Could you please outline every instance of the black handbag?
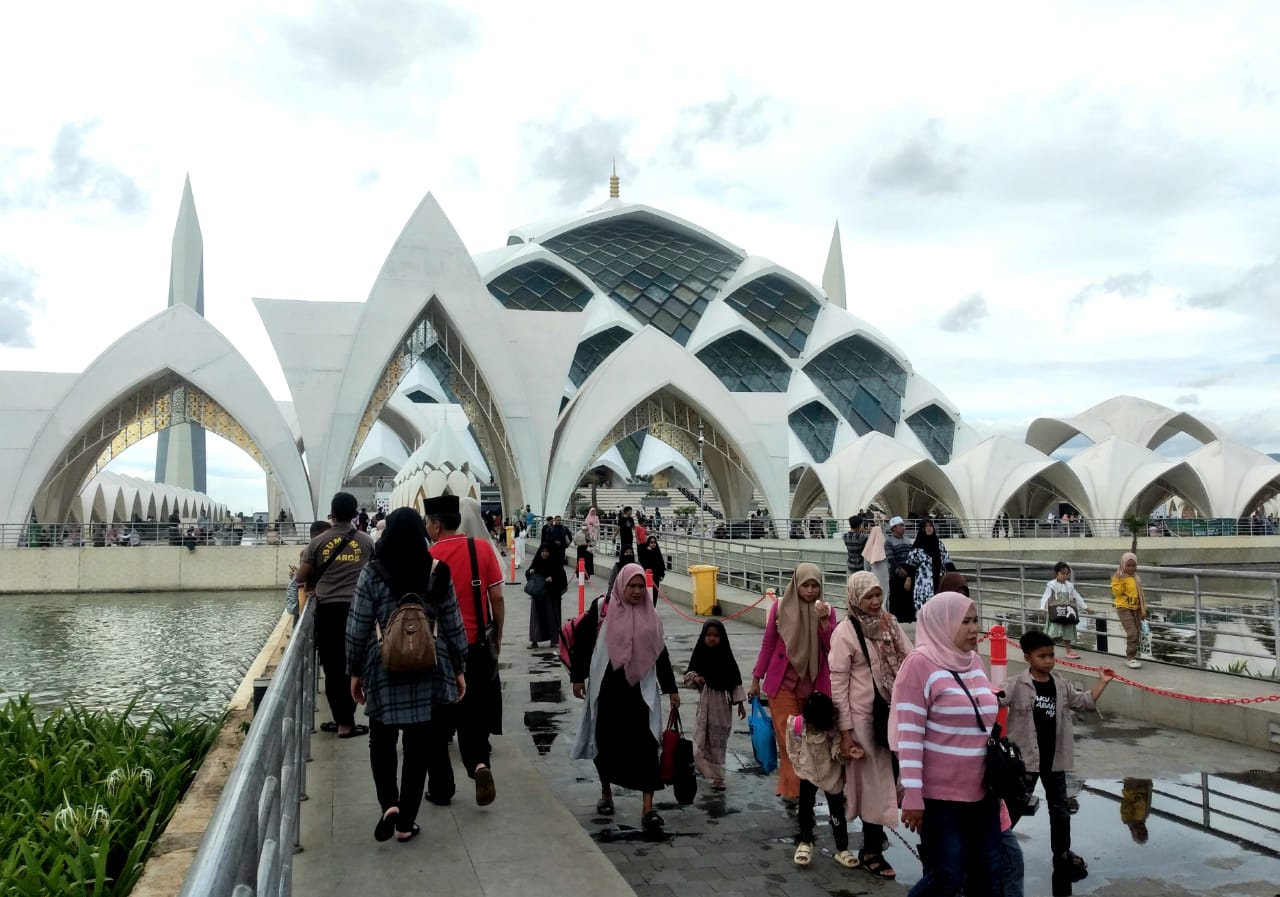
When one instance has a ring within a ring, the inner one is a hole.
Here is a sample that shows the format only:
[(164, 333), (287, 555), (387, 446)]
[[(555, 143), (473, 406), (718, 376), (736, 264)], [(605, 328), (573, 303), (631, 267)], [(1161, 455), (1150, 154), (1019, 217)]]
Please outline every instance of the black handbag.
[(1073, 602), (1069, 604), (1054, 604), (1050, 606), (1050, 614), (1051, 622), (1066, 625), (1077, 625), (1079, 622), (1079, 615)]
[(539, 598), (543, 597), (546, 591), (548, 578), (544, 574), (533, 572), (530, 573), (524, 586), (523, 591), (532, 598)]
[(871, 682), (873, 694), (873, 735), (877, 744), (885, 748), (889, 747), (888, 729), (889, 725), (890, 707), (889, 703), (881, 694), (875, 683), (875, 674), (871, 664), (865, 637), (857, 620), (850, 616), (850, 621), (858, 638), (871, 675)]
[(1029, 815), (1026, 810), (1028, 790), (1026, 783), (1026, 767), (1019, 748), (1003, 735), (999, 723), (994, 723), (989, 733), (982, 719), (978, 705), (958, 674), (951, 670), (953, 676), (973, 705), (977, 724), (981, 731), (988, 734), (984, 776), (984, 785), (988, 793), (1004, 801), (1011, 812), (1021, 815)]
[(663, 734), (660, 770), (662, 779), (672, 785), (677, 802), (682, 805), (689, 805), (696, 799), (697, 787), (693, 745), (691, 740), (685, 737), (678, 709), (673, 707), (669, 716), (667, 727)]

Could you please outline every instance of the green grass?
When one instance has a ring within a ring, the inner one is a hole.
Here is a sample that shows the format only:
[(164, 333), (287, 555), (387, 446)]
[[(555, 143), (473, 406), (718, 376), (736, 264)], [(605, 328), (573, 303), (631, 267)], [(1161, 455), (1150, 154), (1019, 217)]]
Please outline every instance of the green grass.
[(25, 696), (0, 708), (0, 876), (0, 896), (15, 897), (55, 894), (126, 895), (136, 882), (149, 849), (166, 824), (219, 731), (222, 719), (206, 716), (172, 719), (157, 711), (140, 720), (131, 719), (132, 705), (120, 712), (94, 711), (71, 706), (43, 718)]

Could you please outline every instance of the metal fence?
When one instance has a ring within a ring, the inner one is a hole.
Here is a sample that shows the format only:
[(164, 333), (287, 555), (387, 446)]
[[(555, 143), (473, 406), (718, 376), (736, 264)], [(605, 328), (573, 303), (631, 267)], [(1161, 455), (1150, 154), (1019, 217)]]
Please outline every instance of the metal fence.
[[(1149, 606), (1153, 659), (1184, 666), (1274, 677), (1280, 668), (1280, 572), (1258, 572), (1179, 567), (1140, 567)], [(686, 574), (691, 565), (708, 564), (718, 566), (717, 582), (758, 595), (771, 587), (781, 595), (800, 561), (816, 563), (824, 572), (824, 600), (835, 607), (845, 608), (846, 558), (843, 547), (815, 551), (812, 545), (794, 548), (752, 541), (714, 540), (667, 532), (658, 534), (668, 568)], [(1042, 628), (1046, 616), (1039, 606), (1047, 581), (1054, 578), (1053, 562), (958, 556), (952, 558), (966, 578), (981, 615), (984, 629), (997, 622), (1005, 625), (1014, 639), (1028, 628)], [(1110, 583), (1113, 565), (1072, 564), (1074, 581), (1089, 609), (1078, 628), (1078, 646), (1124, 656), (1124, 635), (1114, 611)], [(611, 551), (612, 529), (602, 526), (602, 549)]]
[[(713, 518), (710, 514), (676, 515), (664, 512), (655, 532), (733, 540), (786, 539), (840, 539), (848, 529), (848, 518), (813, 516), (799, 518), (778, 518), (759, 516), (744, 518)], [(941, 538), (1058, 539), (1127, 536), (1132, 534), (1124, 519), (1075, 517), (1068, 519), (999, 518), (962, 521), (954, 518), (940, 517), (933, 521)], [(1144, 537), (1255, 536), (1277, 535), (1277, 525), (1268, 518), (1154, 518), (1137, 534)], [(921, 520), (905, 520), (906, 536), (913, 539)]]
[(293, 856), (298, 847), (300, 801), (306, 798), (306, 769), (315, 703), (315, 601), (304, 607), (289, 644), (258, 709), (181, 890), (180, 897), (249, 897), (253, 895), (290, 895)]
[(188, 520), (178, 524), (151, 521), (117, 524), (71, 522), (30, 524), (0, 524), (0, 547), (19, 548), (194, 546), (228, 546), (274, 544), (307, 544), (310, 522), (287, 522), (261, 523), (250, 520), (239, 526), (229, 522), (208, 523), (202, 526)]

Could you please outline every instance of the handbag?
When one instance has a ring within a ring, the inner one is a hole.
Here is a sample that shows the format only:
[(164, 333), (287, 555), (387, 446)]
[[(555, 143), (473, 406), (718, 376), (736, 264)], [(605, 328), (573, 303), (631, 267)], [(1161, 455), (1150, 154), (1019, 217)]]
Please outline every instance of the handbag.
[(532, 598), (542, 598), (546, 592), (547, 578), (544, 574), (534, 572), (529, 575), (523, 588), (523, 591)]
[(479, 634), (474, 647), (487, 653), (490, 663), (489, 679), (497, 678), (498, 670), (499, 645), (496, 624), (493, 620), (491, 609), (488, 617), (489, 621), (486, 625), (484, 611), (485, 603), (482, 599), (481, 586), (474, 538), (468, 537), (467, 541), (473, 579), (471, 581), (477, 625)]
[(873, 735), (877, 744), (885, 748), (889, 747), (888, 729), (889, 725), (890, 707), (889, 703), (881, 694), (875, 683), (875, 676), (867, 648), (867, 642), (859, 624), (854, 618), (850, 617), (850, 621), (857, 635), (870, 672), (873, 697), (872, 711), (873, 729)]
[(778, 748), (770, 716), (757, 696), (752, 699), (748, 722), (754, 756), (764, 773), (770, 774), (778, 767)]
[(697, 789), (692, 742), (684, 736), (683, 728), (678, 709), (673, 707), (669, 716), (667, 726), (663, 733), (660, 769), (662, 781), (673, 786), (675, 797), (680, 804), (685, 805), (693, 802)]
[(957, 672), (950, 672), (973, 705), (977, 724), (981, 731), (988, 734), (983, 785), (988, 793), (1004, 801), (1010, 812), (1020, 815), (1032, 815), (1034, 808), (1028, 808), (1028, 789), (1026, 783), (1026, 767), (1019, 748), (1004, 736), (999, 723), (994, 723), (989, 732), (982, 719), (979, 707)]

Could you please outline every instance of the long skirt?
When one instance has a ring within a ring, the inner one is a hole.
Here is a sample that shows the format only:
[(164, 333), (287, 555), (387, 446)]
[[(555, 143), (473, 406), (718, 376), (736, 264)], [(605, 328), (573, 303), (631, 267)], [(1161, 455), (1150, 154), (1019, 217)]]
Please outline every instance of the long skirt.
[(602, 678), (597, 705), (596, 734), (597, 755), (594, 761), (602, 779), (614, 785), (644, 792), (661, 790), (659, 746), (649, 726), (650, 712), (639, 685), (628, 685), (623, 671), (610, 666)]
[(562, 593), (553, 593), (548, 589), (544, 590), (542, 596), (531, 598), (529, 620), (529, 640), (533, 642), (550, 641), (553, 645), (558, 643), (559, 632), (561, 625), (561, 603)]
[(704, 688), (699, 700), (693, 734), (696, 772), (715, 783), (725, 779), (725, 761), (729, 737), (732, 729), (735, 703), (745, 700), (745, 694), (740, 686), (732, 693)]

